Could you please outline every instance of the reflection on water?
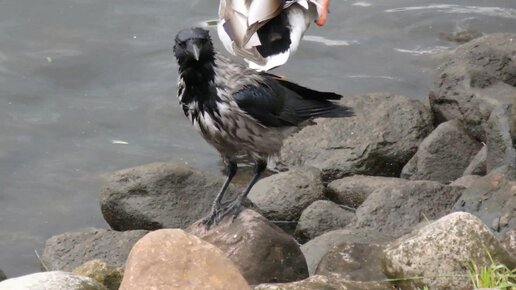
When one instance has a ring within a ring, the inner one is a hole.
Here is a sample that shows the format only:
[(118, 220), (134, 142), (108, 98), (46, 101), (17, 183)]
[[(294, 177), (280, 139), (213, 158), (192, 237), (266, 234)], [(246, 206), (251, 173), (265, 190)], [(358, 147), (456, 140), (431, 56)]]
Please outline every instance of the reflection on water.
[[(192, 129), (177, 106), (175, 95), (176, 66), (170, 51), (175, 31), (216, 17), (218, 2), (214, 1), (151, 0), (147, 1), (79, 0), (2, 0), (0, 6), (0, 266), (11, 276), (39, 270), (34, 250), (41, 251), (44, 241), (52, 235), (94, 226), (106, 227), (99, 210), (98, 198), (105, 176), (114, 170), (156, 161), (179, 161), (219, 174), (218, 156)], [(516, 2), (507, 0), (475, 0), (428, 4), (422, 0), (396, 0), (380, 2), (333, 1), (329, 23), (322, 29), (312, 27), (296, 55), (277, 72), (316, 89), (333, 90), (347, 95), (375, 91), (388, 91), (422, 99), (430, 87), (434, 54), (456, 45), (438, 37), (439, 33), (468, 29), (486, 33), (502, 31), (516, 32), (515, 12)]]

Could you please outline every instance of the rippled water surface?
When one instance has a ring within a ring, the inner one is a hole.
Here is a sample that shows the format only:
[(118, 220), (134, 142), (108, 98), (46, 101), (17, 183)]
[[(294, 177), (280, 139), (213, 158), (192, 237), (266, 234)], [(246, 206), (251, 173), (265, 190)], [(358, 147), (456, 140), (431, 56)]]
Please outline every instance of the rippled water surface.
[[(0, 266), (10, 277), (40, 270), (34, 250), (41, 252), (45, 240), (55, 234), (92, 227), (107, 227), (101, 216), (97, 200), (106, 175), (118, 169), (156, 161), (179, 161), (219, 174), (217, 154), (196, 134), (182, 115), (175, 98), (176, 67), (171, 52), (173, 37), (180, 28), (196, 25), (206, 20), (216, 18), (218, 1), (150, 0), (146, 1), (124, 0), (0, 0)], [(358, 1), (333, 0), (328, 25), (322, 28), (311, 27), (299, 51), (286, 66), (276, 72), (314, 88), (337, 91), (345, 95), (376, 91), (388, 91), (423, 100), (429, 90), (433, 68), (438, 61), (435, 56), (457, 45), (442, 38), (439, 34), (473, 29), (481, 33), (516, 32), (516, 0), (427, 1), (422, 0)]]

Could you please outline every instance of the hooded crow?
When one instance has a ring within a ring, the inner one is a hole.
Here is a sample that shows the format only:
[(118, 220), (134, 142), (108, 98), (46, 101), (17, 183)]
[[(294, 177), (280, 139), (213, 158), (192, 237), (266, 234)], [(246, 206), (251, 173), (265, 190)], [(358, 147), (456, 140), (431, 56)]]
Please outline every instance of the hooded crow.
[(228, 52), (243, 57), (249, 64), (250, 68), (261, 71), (266, 71), (284, 64), (292, 53), (296, 51), (303, 35), (313, 20), (320, 26), (324, 25), (327, 17), (329, 0), (220, 0), (219, 12), (218, 35)]
[[(174, 52), (179, 68), (179, 75), (177, 95), (184, 114), (207, 142), (217, 149), (227, 167), (227, 179), (215, 198), (210, 214), (202, 221), (207, 227), (219, 221), (225, 216), (230, 214), (236, 217), (241, 210), (242, 202), (267, 166), (268, 157), (279, 154), (284, 138), (290, 133), (311, 118), (322, 117), (344, 117), (353, 115), (351, 109), (331, 101), (340, 99), (341, 95), (333, 93), (316, 91), (296, 84), (274, 75), (249, 69), (215, 52), (208, 31), (201, 28), (192, 28), (180, 31), (175, 38)], [(236, 157), (244, 154), (248, 156), (255, 162), (254, 175), (242, 194), (232, 201), (222, 204), (222, 198), (229, 184), (237, 171)]]

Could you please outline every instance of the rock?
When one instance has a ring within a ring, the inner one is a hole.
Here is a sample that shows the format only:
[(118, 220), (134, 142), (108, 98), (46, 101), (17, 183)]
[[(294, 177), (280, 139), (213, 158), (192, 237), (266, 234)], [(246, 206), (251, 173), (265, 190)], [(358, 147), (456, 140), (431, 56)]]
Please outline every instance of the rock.
[(4, 272), (0, 269), (0, 282), (7, 279), (7, 277)]
[(428, 109), (419, 101), (402, 96), (386, 94), (371, 94), (367, 95), (344, 98), (341, 103), (353, 108), (355, 116), (349, 118), (315, 119), (315, 125), (306, 127), (296, 134), (286, 139), (280, 155), (278, 164), (289, 167), (304, 164), (317, 167), (323, 171), (323, 180), (329, 181), (355, 174), (391, 176), (399, 176), (402, 168), (416, 151), (417, 147), (424, 137), (429, 134), (433, 126), (432, 116)]
[(473, 214), (479, 218), (494, 231), (501, 236), (510, 229), (516, 229), (516, 195), (516, 180), (514, 177), (516, 174), (516, 168), (502, 167), (492, 171), (486, 176), (478, 179), (467, 189), (463, 193), (461, 197), (456, 203), (453, 208), (454, 211), (464, 211)]
[(329, 231), (343, 228), (352, 221), (355, 215), (354, 212), (344, 209), (331, 201), (323, 200), (318, 200), (313, 203), (303, 211), (296, 228), (295, 236), (300, 242), (304, 243), (324, 233)]
[[(511, 136), (510, 127), (510, 115), (512, 112), (511, 105), (500, 105), (492, 111), (491, 115), (487, 123), (486, 133), (487, 155), (487, 173), (494, 169), (506, 165), (516, 168), (516, 149)], [(514, 105), (516, 107), (516, 101)]]
[(301, 249), (306, 259), (310, 276), (314, 274), (322, 258), (332, 249), (336, 246), (343, 243), (373, 243), (382, 244), (393, 239), (394, 238), (387, 234), (381, 235), (377, 231), (368, 229), (342, 229), (328, 232), (322, 235), (317, 237), (301, 246)]
[(481, 176), (475, 175), (465, 175), (450, 183), (450, 186), (457, 186), (465, 188), (469, 188), (477, 179), (481, 178)]
[(180, 289), (205, 289), (236, 290), (251, 289), (236, 267), (218, 248), (198, 238), (179, 229), (164, 229), (149, 233), (135, 244), (128, 258), (120, 290), (131, 290), (150, 289), (157, 290)]
[(427, 180), (438, 181), (444, 183), (448, 183), (462, 176), (464, 171), (472, 159), (481, 148), (481, 144), (468, 135), (460, 123), (456, 120), (452, 120), (441, 124), (427, 137), (423, 141), (420, 145), (416, 153), (411, 159), (402, 169), (401, 177), (413, 180)]
[(111, 265), (118, 267), (123, 267), (131, 248), (144, 235), (148, 232), (143, 230), (122, 232), (98, 229), (93, 231), (87, 232), (66, 233), (52, 237), (47, 241), (41, 258), (46, 269), (51, 270), (71, 271), (81, 265), (91, 260), (98, 259), (105, 261)]
[(483, 176), (487, 174), (486, 168), (487, 150), (487, 146), (483, 145), (479, 152), (474, 156), (470, 163), (466, 168), (463, 174), (464, 176), (469, 175), (478, 175)]
[(92, 278), (103, 285), (109, 290), (118, 290), (120, 286), (123, 276), (123, 269), (121, 268), (112, 266), (101, 260), (98, 259), (89, 261), (78, 267), (73, 270), (73, 272), (79, 275), (86, 276)]
[(254, 284), (276, 282), (289, 282), (307, 278), (308, 272), (305, 259), (296, 241), (276, 226), (269, 222), (262, 216), (252, 210), (246, 209), (240, 213), (233, 222), (230, 216), (208, 230), (198, 222), (188, 228), (188, 232), (197, 236), (221, 249), (235, 264), (249, 284)]
[(47, 272), (37, 273), (9, 279), (0, 282), (0, 290), (107, 290), (103, 285), (91, 278), (71, 273), (58, 271), (53, 271), (51, 272)]
[(356, 210), (356, 219), (350, 226), (356, 228), (368, 228), (376, 230), (381, 233), (386, 233), (398, 237), (410, 231), (420, 223), (439, 218), (451, 212), (454, 205), (463, 190), (462, 188), (446, 186), (440, 183), (433, 181), (411, 181), (396, 187), (381, 188), (374, 191), (362, 205)]
[(375, 244), (355, 243), (350, 243), (346, 242), (338, 245), (333, 248), (324, 256), (319, 264), (315, 273), (317, 275), (339, 274), (348, 280), (359, 281), (383, 281), (388, 278), (383, 274), (381, 266), (383, 248), (379, 245)]
[[(171, 163), (154, 163), (122, 170), (113, 174), (101, 196), (101, 209), (105, 219), (114, 230), (127, 230), (142, 229), (153, 230), (168, 227), (173, 228), (177, 227), (184, 228), (209, 213), (212, 203), (224, 180), (223, 176), (217, 177), (200, 172), (181, 164)], [(230, 186), (229, 197), (233, 190)]]
[(513, 230), (508, 231), (505, 233), (505, 237), (503, 241), (505, 247), (510, 254), (514, 257), (516, 257), (516, 229), (511, 229)]
[(327, 193), (328, 198), (337, 203), (354, 208), (356, 208), (361, 205), (372, 192), (380, 187), (397, 186), (406, 182), (408, 180), (397, 178), (389, 177), (371, 176), (355, 175), (353, 176), (345, 177), (341, 179), (335, 180), (328, 184)]
[(324, 187), (321, 180), (321, 173), (318, 169), (311, 167), (299, 167), (264, 178), (257, 182), (252, 189), (248, 197), (262, 212), (269, 220), (278, 221), (297, 221), (305, 208), (315, 201), (324, 198)]
[(443, 32), (439, 33), (439, 36), (449, 41), (460, 43), (462, 44), (482, 36), (482, 33), (472, 30), (466, 30), (462, 31), (450, 33)]
[(262, 284), (252, 288), (255, 290), (360, 290), (379, 290), (392, 289), (392, 285), (387, 282), (365, 282), (351, 281), (336, 275), (323, 276), (321, 275), (315, 275), (304, 280), (290, 283), (276, 284)]
[[(501, 263), (512, 269), (516, 266), (516, 260), (512, 259), (500, 243), (479, 219), (470, 214), (462, 212), (457, 212), (446, 216), (430, 224), (396, 240), (387, 245), (384, 251), (384, 256), (382, 266), (386, 275), (391, 278), (410, 277), (425, 277), (423, 278), (397, 282), (402, 289), (415, 289), (419, 287), (427, 286), (431, 289), (471, 289), (471, 282), (466, 274), (468, 262), (474, 261), (478, 267), (483, 267), (491, 264), (484, 249), (488, 250), (495, 263)], [(454, 275), (463, 275), (462, 277), (458, 276), (447, 278)]]
[[(461, 120), (469, 134), (479, 140), (485, 141), (485, 126), (491, 112), (497, 105), (514, 103), (516, 99), (516, 51), (516, 34), (496, 33), (479, 38), (458, 47), (445, 61), (438, 69), (433, 90), (429, 98), (430, 104), (438, 123), (456, 119)], [(513, 113), (512, 132), (513, 140), (516, 136), (516, 109)]]

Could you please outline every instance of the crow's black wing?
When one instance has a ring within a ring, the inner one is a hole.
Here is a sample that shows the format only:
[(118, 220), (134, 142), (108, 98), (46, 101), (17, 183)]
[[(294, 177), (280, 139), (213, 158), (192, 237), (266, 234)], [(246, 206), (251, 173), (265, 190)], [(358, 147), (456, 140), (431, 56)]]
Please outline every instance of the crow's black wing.
[[(264, 75), (263, 81), (258, 85), (253, 85), (247, 86), (233, 94), (233, 98), (241, 109), (264, 125), (271, 127), (277, 127), (294, 126), (299, 124), (304, 121), (313, 117), (343, 117), (352, 115), (351, 110), (346, 107), (340, 106), (322, 97), (325, 93), (334, 98), (336, 94), (319, 92), (293, 84), (289, 82), (286, 86), (280, 81), (268, 75)], [(299, 90), (304, 94), (302, 96), (297, 90)], [(296, 91), (292, 90), (292, 86)]]

